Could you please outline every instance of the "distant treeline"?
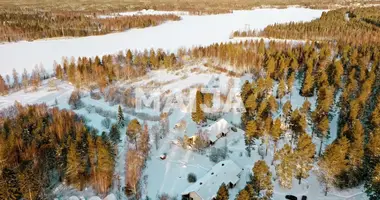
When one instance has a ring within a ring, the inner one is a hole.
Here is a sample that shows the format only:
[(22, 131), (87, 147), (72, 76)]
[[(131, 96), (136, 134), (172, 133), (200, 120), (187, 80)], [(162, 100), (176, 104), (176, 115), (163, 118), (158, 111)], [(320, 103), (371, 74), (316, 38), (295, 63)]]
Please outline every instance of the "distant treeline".
[(288, 39), (322, 40), (336, 41), (345, 42), (353, 44), (361, 44), (380, 43), (380, 7), (370, 7), (368, 8), (344, 9), (333, 10), (328, 12), (323, 12), (321, 18), (308, 22), (303, 22), (295, 23), (293, 22), (285, 24), (276, 24), (267, 26), (264, 30), (257, 34), (254, 32), (247, 32), (245, 31), (241, 32), (237, 31), (233, 36), (258, 36)]
[(296, 5), (313, 8), (337, 8), (340, 6), (347, 6), (360, 4), (363, 5), (378, 4), (379, 2), (375, 0), (371, 0), (367, 1), (363, 0), (348, 0), (344, 1), (330, 0), (321, 0), (317, 2), (314, 0), (268, 0), (264, 1), (258, 0), (161, 0), (133, 1), (129, 0), (125, 1), (115, 0), (80, 0), (82, 1), (68, 0), (57, 1), (53, 0), (33, 0), (35, 1), (23, 0), (16, 1), (8, 0), (3, 0), (0, 8), (11, 9), (18, 8), (34, 10), (36, 9), (50, 11), (71, 11), (93, 13), (103, 13), (129, 11), (133, 11), (145, 9), (166, 10), (177, 10), (188, 11), (193, 14), (207, 14), (230, 13), (234, 10), (249, 10), (255, 7), (272, 7), (285, 8), (290, 5)]
[(11, 12), (7, 11), (2, 11), (0, 14), (0, 41), (11, 42), (22, 40), (33, 40), (45, 38), (60, 37), (75, 37), (95, 35), (100, 35), (115, 32), (124, 31), (131, 28), (142, 28), (152, 26), (156, 26), (168, 20), (180, 20), (180, 17), (172, 14), (162, 15), (145, 15), (123, 16), (104, 18), (99, 18), (93, 15), (78, 14), (74, 12), (61, 12), (57, 13), (39, 12), (34, 11), (30, 12), (20, 11)]

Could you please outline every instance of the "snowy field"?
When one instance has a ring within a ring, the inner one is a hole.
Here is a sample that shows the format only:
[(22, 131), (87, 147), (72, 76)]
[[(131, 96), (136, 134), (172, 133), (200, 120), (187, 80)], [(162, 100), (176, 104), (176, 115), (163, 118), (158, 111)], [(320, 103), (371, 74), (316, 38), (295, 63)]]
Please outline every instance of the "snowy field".
[(291, 22), (308, 21), (320, 17), (323, 10), (317, 10), (302, 8), (272, 9), (258, 9), (250, 11), (236, 11), (230, 14), (208, 15), (201, 16), (181, 15), (182, 20), (178, 21), (171, 21), (158, 26), (141, 29), (133, 29), (128, 31), (99, 36), (93, 36), (78, 38), (71, 38), (39, 40), (31, 42), (24, 41), (13, 43), (0, 44), (0, 74), (11, 74), (14, 67), (20, 74), (25, 67), (29, 72), (38, 64), (42, 64), (50, 72), (54, 61), (61, 62), (62, 57), (94, 56), (115, 53), (128, 48), (142, 50), (152, 48), (160, 48), (171, 51), (174, 51), (180, 47), (191, 47), (197, 45), (208, 45), (213, 43), (229, 41), (229, 37), (232, 31), (248, 28), (253, 29), (262, 29), (269, 24)]

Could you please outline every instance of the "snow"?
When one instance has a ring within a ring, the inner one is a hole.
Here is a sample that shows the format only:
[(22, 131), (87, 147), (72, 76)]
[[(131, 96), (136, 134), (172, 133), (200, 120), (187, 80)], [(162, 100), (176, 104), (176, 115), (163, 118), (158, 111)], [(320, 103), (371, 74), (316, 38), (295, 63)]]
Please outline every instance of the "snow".
[(0, 74), (11, 74), (14, 67), (20, 74), (25, 67), (30, 72), (33, 67), (37, 64), (41, 64), (51, 73), (54, 61), (61, 62), (62, 57), (99, 56), (129, 49), (143, 50), (153, 48), (160, 48), (170, 51), (174, 51), (181, 47), (189, 48), (199, 45), (208, 45), (213, 43), (229, 41), (230, 32), (244, 28), (248, 24), (251, 29), (262, 29), (270, 24), (290, 22), (309, 21), (319, 17), (324, 10), (315, 10), (304, 8), (269, 9), (259, 9), (248, 11), (237, 11), (227, 14), (194, 16), (190, 15), (181, 15), (182, 20), (178, 21), (170, 21), (158, 26), (141, 29), (134, 29), (123, 32), (105, 35), (76, 38), (38, 40), (32, 42), (24, 41), (13, 43), (0, 44), (0, 55), (1, 65)]
[(230, 183), (234, 184), (238, 182), (240, 178), (238, 177), (242, 170), (239, 166), (238, 166), (231, 160), (225, 160), (216, 164), (208, 173), (186, 189), (181, 195), (186, 195), (192, 192), (196, 192), (202, 199), (211, 199), (215, 197), (217, 192), (219, 188), (223, 183), (227, 185)]

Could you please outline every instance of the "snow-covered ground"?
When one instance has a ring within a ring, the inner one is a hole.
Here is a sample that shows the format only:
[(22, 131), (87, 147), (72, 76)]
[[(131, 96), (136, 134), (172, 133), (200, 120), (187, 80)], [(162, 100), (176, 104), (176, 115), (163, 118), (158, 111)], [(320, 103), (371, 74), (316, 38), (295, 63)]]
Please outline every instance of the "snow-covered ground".
[[(215, 165), (209, 158), (210, 148), (203, 154), (185, 149), (173, 143), (177, 138), (196, 131), (197, 125), (191, 120), (191, 114), (175, 108), (169, 116), (169, 134), (160, 140), (157, 151), (151, 134), (151, 152), (144, 173), (147, 184), (142, 186), (143, 195), (155, 199), (157, 195), (165, 193), (180, 198), (180, 194), (191, 184), (187, 180), (187, 174), (195, 173), (198, 179), (204, 175)], [(162, 91), (172, 90), (168, 95), (196, 85), (202, 85), (212, 87), (220, 87), (222, 93), (227, 93), (226, 87), (231, 80), (236, 83), (235, 87), (240, 88), (245, 80), (251, 80), (248, 74), (242, 77), (230, 77), (225, 73), (216, 73), (200, 64), (188, 66), (176, 71), (161, 70), (149, 72), (148, 75), (133, 82), (123, 83), (117, 83), (120, 87), (131, 86), (137, 87), (150, 86), (154, 83), (158, 84)], [(309, 200), (330, 199), (367, 199), (362, 187), (341, 191), (333, 188), (326, 197), (322, 188), (313, 169), (310, 173), (310, 177), (306, 179), (299, 185), (297, 180), (293, 180), (293, 188), (289, 190), (281, 188), (273, 178), (275, 200), (284, 199), (285, 195), (290, 194), (297, 196), (307, 195)], [(29, 104), (45, 102), (49, 105), (69, 109), (68, 99), (74, 87), (66, 82), (57, 81), (57, 91), (50, 91), (48, 81), (44, 82), (37, 92), (30, 92), (26, 93), (22, 90), (4, 97), (0, 97), (0, 109), (12, 105), (16, 100), (23, 104)], [(219, 139), (214, 146), (218, 148), (227, 144), (229, 152), (228, 159), (232, 160), (243, 169), (243, 173), (236, 187), (230, 190), (230, 199), (234, 199), (235, 195), (245, 186), (255, 162), (261, 158), (258, 153), (258, 146), (261, 142), (257, 141), (251, 156), (247, 156), (244, 139), (244, 132), (238, 128), (238, 132), (231, 132), (227, 137)], [(121, 130), (123, 140), (119, 146), (119, 152), (116, 165), (115, 174), (120, 175), (120, 183), (123, 188), (125, 177), (125, 166), (126, 138), (125, 128)], [(89, 125), (98, 129), (100, 133), (108, 130), (100, 124), (104, 117), (95, 112), (90, 112), (85, 108), (73, 111), (78, 114), (86, 116)], [(92, 106), (116, 113), (118, 105), (111, 105), (103, 99), (95, 100), (86, 95), (81, 99), (86, 106)], [(79, 192), (74, 189), (61, 185), (55, 190), (56, 194), (65, 198), (73, 195), (89, 197), (96, 195), (90, 187), (85, 192)], [(291, 100), (293, 108), (299, 108), (305, 99), (299, 95), (300, 85), (296, 80), (293, 90)], [(227, 113), (222, 116), (231, 124), (238, 124), (240, 120), (240, 113)], [(150, 121), (133, 114), (124, 113), (130, 119), (137, 118), (141, 123), (146, 122), (151, 127), (159, 123), (155, 121)], [(336, 138), (336, 117), (329, 123), (333, 133), (328, 143)], [(273, 157), (273, 143), (267, 155), (264, 159), (270, 167)], [(179, 121), (186, 121), (187, 126), (186, 133), (182, 130), (174, 128)], [(115, 183), (111, 191), (114, 195), (119, 196), (118, 190)], [(163, 161), (159, 158), (163, 153), (167, 153), (167, 159)], [(145, 109), (146, 114), (158, 115), (149, 109)], [(314, 137), (317, 151), (319, 147), (319, 139)], [(308, 98), (312, 105), (315, 103), (315, 98)], [(276, 174), (273, 166), (271, 168), (274, 179)], [(287, 96), (282, 99), (282, 103), (291, 98)], [(57, 98), (57, 105), (54, 104)]]
[(61, 62), (62, 57), (94, 56), (112, 53), (116, 53), (127, 48), (141, 50), (152, 48), (161, 48), (166, 50), (173, 51), (181, 47), (190, 47), (198, 45), (208, 45), (213, 43), (229, 41), (230, 34), (236, 30), (243, 30), (248, 27), (251, 29), (263, 29), (269, 24), (290, 22), (309, 21), (319, 17), (324, 10), (317, 10), (295, 7), (284, 9), (259, 9), (248, 11), (236, 11), (230, 14), (208, 15), (197, 16), (187, 15), (181, 15), (182, 20), (178, 21), (170, 21), (158, 26), (141, 29), (133, 29), (128, 31), (99, 36), (93, 36), (78, 38), (71, 38), (39, 40), (31, 42), (24, 41), (13, 43), (0, 44), (0, 74), (11, 74), (14, 67), (20, 74), (25, 67), (30, 72), (33, 67), (38, 64), (42, 64), (48, 71), (52, 70), (54, 61)]

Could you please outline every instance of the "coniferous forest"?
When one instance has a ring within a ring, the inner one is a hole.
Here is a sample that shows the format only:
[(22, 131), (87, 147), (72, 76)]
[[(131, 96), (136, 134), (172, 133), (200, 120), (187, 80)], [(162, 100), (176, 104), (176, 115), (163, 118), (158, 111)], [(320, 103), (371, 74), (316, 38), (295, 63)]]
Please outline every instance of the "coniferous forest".
[(51, 195), (51, 190), (57, 183), (64, 182), (77, 188), (82, 190), (89, 185), (93, 186), (99, 193), (106, 193), (111, 186), (115, 162), (116, 149), (110, 140), (107, 135), (98, 136), (96, 130), (87, 127), (84, 123), (76, 114), (71, 111), (61, 110), (54, 108), (50, 109), (45, 105), (22, 106), (16, 103), (15, 106), (9, 108), (1, 112), (0, 139), (0, 169), (1, 173), (0, 184), (0, 199), (54, 199)]

